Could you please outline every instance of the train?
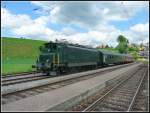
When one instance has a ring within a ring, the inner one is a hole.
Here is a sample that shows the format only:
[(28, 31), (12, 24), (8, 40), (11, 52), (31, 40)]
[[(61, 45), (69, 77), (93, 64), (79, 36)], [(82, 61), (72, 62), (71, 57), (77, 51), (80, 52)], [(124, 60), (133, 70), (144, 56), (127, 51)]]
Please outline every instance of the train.
[(70, 70), (74, 70), (74, 69), (78, 70), (87, 69), (94, 69), (111, 65), (115, 65), (129, 63), (133, 62), (134, 60), (132, 56), (128, 54), (122, 54), (105, 51), (99, 50), (98, 49), (85, 46), (82, 45), (56, 42), (49, 42), (47, 43), (46, 43), (42, 46), (39, 48), (41, 52), (38, 58), (37, 59), (36, 64), (32, 66), (34, 69), (35, 67), (38, 72), (46, 73), (48, 75), (60, 75), (61, 73), (65, 73), (69, 71)]

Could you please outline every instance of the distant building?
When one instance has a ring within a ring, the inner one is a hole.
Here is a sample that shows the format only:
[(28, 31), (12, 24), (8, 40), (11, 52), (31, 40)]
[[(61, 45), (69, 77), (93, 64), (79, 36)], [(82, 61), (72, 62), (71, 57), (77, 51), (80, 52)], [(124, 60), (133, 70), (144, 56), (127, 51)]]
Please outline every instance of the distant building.
[(96, 47), (97, 48), (105, 48), (109, 47), (109, 46), (105, 44), (102, 44)]
[(139, 50), (139, 55), (144, 58), (147, 59), (149, 58), (149, 42), (144, 44), (143, 43), (143, 47), (144, 49), (140, 51)]

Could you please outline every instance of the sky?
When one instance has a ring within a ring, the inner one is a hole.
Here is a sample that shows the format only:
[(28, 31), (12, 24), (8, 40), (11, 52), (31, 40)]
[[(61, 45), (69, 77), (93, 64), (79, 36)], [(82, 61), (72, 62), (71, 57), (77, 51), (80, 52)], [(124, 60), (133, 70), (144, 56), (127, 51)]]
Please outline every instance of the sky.
[(83, 45), (87, 45), (95, 47), (101, 44), (107, 44), (114, 47), (117, 45), (117, 37), (120, 35), (124, 35), (128, 39), (130, 43), (135, 43), (140, 44), (141, 42), (145, 43), (149, 42), (149, 1), (60, 1), (17, 1), (2, 1), (1, 8), (1, 37), (16, 37), (18, 38), (23, 37), (36, 40), (54, 41), (57, 40), (65, 39), (71, 43), (77, 43)]

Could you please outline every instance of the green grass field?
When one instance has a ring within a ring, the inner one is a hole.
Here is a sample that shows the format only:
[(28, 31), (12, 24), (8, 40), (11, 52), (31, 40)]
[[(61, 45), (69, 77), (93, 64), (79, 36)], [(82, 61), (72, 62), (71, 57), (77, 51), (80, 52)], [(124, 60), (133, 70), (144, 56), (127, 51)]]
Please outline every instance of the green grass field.
[(22, 72), (33, 71), (32, 66), (34, 63), (35, 65), (36, 59), (40, 51), (38, 50), (39, 46), (46, 42), (44, 41), (35, 40), (27, 39), (10, 38), (1, 38), (2, 44), (2, 74), (17, 73)]

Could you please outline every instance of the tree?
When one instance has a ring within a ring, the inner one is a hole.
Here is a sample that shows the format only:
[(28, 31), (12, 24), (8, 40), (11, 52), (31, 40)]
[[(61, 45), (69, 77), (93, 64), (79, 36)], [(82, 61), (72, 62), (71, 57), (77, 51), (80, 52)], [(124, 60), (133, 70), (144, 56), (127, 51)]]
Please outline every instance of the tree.
[(121, 53), (125, 53), (126, 51), (125, 44), (124, 43), (120, 43), (117, 47), (118, 51)]
[(140, 45), (140, 50), (143, 51), (144, 51), (144, 48), (143, 41)]
[(109, 48), (108, 44), (107, 46), (106, 44), (105, 48)]
[(119, 43), (122, 42), (128, 42), (128, 41), (123, 35), (119, 35), (117, 39), (117, 40)]
[(122, 35), (119, 35), (117, 39), (118, 44), (119, 43), (116, 48), (117, 48), (120, 53), (127, 53), (128, 49), (128, 44), (129, 42), (127, 38)]
[(129, 47), (128, 48), (129, 52), (134, 52), (132, 51), (139, 52), (139, 48), (138, 45), (137, 45), (133, 43), (129, 45), (131, 46)]
[(122, 35), (119, 35), (117, 39), (118, 42), (121, 43), (125, 43), (127, 46), (129, 42), (127, 38)]
[(131, 52), (133, 53), (130, 53), (133, 57), (136, 61), (140, 56), (139, 56), (138, 52), (134, 51)]

